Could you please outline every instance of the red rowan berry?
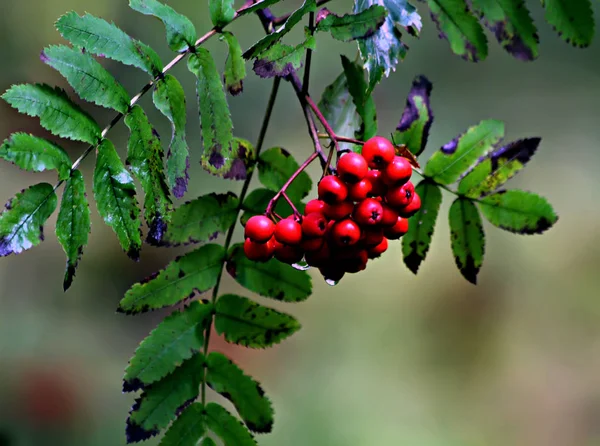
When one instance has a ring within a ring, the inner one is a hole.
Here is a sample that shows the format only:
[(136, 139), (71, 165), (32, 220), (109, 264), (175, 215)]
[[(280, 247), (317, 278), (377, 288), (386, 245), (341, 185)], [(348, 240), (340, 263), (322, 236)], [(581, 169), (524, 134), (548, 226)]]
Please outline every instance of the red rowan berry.
[(370, 181), (365, 178), (358, 182), (349, 186), (348, 189), (348, 199), (354, 201), (361, 201), (367, 198), (373, 187)]
[(362, 149), (362, 154), (367, 162), (369, 167), (373, 169), (381, 169), (387, 166), (394, 159), (395, 153), (395, 149), (392, 143), (384, 137), (376, 136), (366, 141)]
[(384, 229), (384, 234), (387, 239), (391, 240), (395, 240), (400, 238), (408, 232), (409, 226), (409, 222), (407, 218), (399, 217), (395, 225), (391, 227)]
[(376, 258), (382, 255), (388, 248), (388, 240), (384, 237), (381, 242), (377, 245), (373, 247), (370, 248), (368, 252), (369, 258), (372, 259)]
[(376, 200), (371, 198), (368, 198), (357, 204), (354, 210), (353, 217), (356, 222), (360, 225), (375, 225), (379, 223), (382, 219), (383, 209), (381, 203)]
[(393, 187), (389, 189), (386, 195), (386, 199), (388, 203), (393, 207), (398, 208), (405, 207), (412, 202), (415, 190), (414, 186), (412, 182), (409, 181), (401, 186)]
[(410, 178), (412, 174), (412, 168), (409, 162), (405, 157), (395, 156), (393, 160), (383, 171), (383, 181), (389, 186), (403, 184), (407, 182)]
[(300, 224), (293, 219), (293, 217), (289, 217), (279, 221), (275, 226), (275, 230), (274, 235), (276, 240), (280, 243), (291, 245), (295, 245), (299, 244), (302, 239), (302, 228)]
[(302, 231), (302, 235), (307, 238), (316, 237), (322, 237), (325, 233), (327, 229), (327, 220), (323, 214), (319, 212), (313, 212), (315, 213), (310, 213), (303, 217), (301, 225)]
[(354, 209), (354, 204), (349, 201), (344, 201), (334, 204), (326, 204), (323, 211), (324, 215), (329, 219), (334, 220), (341, 220), (351, 215)]
[(274, 233), (275, 228), (275, 224), (267, 217), (263, 215), (255, 215), (250, 218), (247, 222), (245, 228), (245, 237), (250, 239), (255, 242), (260, 243), (265, 243), (270, 240)]
[(364, 178), (368, 171), (368, 167), (367, 162), (363, 156), (357, 153), (350, 152), (343, 155), (339, 160), (337, 166), (337, 175), (344, 181), (352, 184), (358, 182)]
[(331, 230), (332, 234), (332, 238), (335, 244), (339, 246), (350, 246), (356, 244), (360, 238), (361, 232), (359, 227), (353, 220), (349, 219), (345, 219), (336, 223)]
[(418, 194), (415, 191), (411, 202), (406, 206), (402, 208), (398, 208), (398, 212), (400, 216), (406, 218), (410, 217), (419, 211), (421, 207), (421, 200)]
[(243, 246), (244, 252), (246, 256), (249, 260), (260, 262), (265, 262), (271, 259), (273, 255), (274, 251), (274, 240), (272, 239), (264, 243), (258, 243), (253, 241), (249, 238), (246, 238)]
[(318, 191), (319, 199), (329, 204), (332, 204), (340, 202), (346, 199), (348, 192), (347, 187), (341, 179), (333, 175), (329, 175), (322, 178), (318, 186)]

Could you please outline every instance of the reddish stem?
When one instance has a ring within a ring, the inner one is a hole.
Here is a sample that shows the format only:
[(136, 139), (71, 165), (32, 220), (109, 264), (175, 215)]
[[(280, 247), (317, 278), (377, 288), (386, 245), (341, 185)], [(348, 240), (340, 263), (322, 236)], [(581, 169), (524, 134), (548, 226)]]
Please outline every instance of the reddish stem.
[(324, 128), (326, 132), (329, 136), (335, 147), (337, 152), (339, 152), (338, 138), (335, 132), (330, 125), (326, 118), (325, 118), (315, 102), (312, 99), (308, 93), (304, 96), (306, 101), (319, 121), (320, 121)]
[(293, 210), (295, 216), (299, 216), (300, 214), (294, 204), (285, 192), (281, 192), (283, 197)]

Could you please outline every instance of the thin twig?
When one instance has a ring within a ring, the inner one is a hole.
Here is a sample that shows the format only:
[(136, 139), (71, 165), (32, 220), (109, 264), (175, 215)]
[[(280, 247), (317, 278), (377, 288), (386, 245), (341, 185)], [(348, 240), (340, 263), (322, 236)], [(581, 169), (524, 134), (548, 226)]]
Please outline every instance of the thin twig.
[[(308, 48), (306, 51), (306, 56), (304, 69), (303, 80), (303, 85), (302, 92), (304, 96), (308, 95), (309, 82), (310, 78), (311, 71), (312, 49)], [(315, 13), (311, 11), (309, 14), (309, 23), (308, 28), (311, 35), (312, 36), (314, 32)]]
[(292, 209), (295, 216), (299, 216), (300, 214), (300, 212), (299, 212), (294, 204), (285, 192), (282, 192), (281, 196), (284, 198), (291, 208)]
[[(336, 138), (338, 142), (345, 142), (354, 144), (359, 145), (364, 145), (365, 143), (366, 142), (357, 139), (338, 135), (336, 135)], [(330, 138), (329, 134), (325, 133), (318, 133), (318, 137), (321, 139), (330, 139)]]

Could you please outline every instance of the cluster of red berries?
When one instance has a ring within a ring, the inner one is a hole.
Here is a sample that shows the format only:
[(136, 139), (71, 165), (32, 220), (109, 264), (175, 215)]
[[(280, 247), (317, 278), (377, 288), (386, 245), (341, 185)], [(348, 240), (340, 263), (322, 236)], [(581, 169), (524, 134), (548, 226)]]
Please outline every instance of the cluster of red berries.
[(251, 217), (246, 224), (244, 250), (247, 257), (255, 261), (266, 261), (274, 257), (283, 263), (294, 264), (304, 259), (309, 266), (318, 268), (325, 279), (336, 282), (346, 273), (354, 273), (364, 270), (369, 259), (377, 258), (388, 249), (388, 240), (397, 240), (408, 232), (408, 218), (419, 210), (421, 201), (411, 181), (412, 167), (407, 159), (396, 155), (394, 147), (391, 142), (382, 137), (374, 137), (365, 142), (361, 153), (345, 153), (338, 161), (336, 174), (323, 177), (318, 185), (318, 198), (307, 203), (304, 216), (292, 215), (275, 223), (268, 216), (260, 215)]

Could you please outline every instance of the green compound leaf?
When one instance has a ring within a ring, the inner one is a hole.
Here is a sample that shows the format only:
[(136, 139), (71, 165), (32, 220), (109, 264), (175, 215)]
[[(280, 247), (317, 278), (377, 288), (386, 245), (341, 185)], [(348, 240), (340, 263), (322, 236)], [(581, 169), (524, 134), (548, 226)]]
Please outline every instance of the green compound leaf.
[(185, 131), (187, 118), (186, 113), (186, 102), (184, 90), (180, 83), (174, 76), (168, 74), (162, 79), (157, 82), (153, 95), (153, 101), (157, 109), (166, 117), (170, 120), (172, 127), (172, 137), (167, 155), (167, 166), (166, 173), (167, 181), (175, 197), (180, 198), (186, 193), (189, 177), (188, 173), (189, 163), (189, 149), (187, 144)]
[(557, 222), (558, 217), (550, 204), (545, 198), (529, 192), (518, 190), (512, 190), (508, 191), (501, 191), (488, 196), (479, 201), (480, 208), (487, 220), (495, 226), (513, 233), (524, 234), (539, 234), (544, 232), (553, 226)]
[(200, 47), (196, 53), (189, 56), (188, 68), (197, 78), (197, 88), (204, 149), (202, 156), (202, 166), (208, 171), (213, 174), (222, 176), (230, 171), (234, 155), (234, 149), (233, 124), (223, 88), (214, 60), (208, 51)]
[(246, 76), (246, 72), (245, 61), (242, 56), (242, 50), (238, 40), (231, 32), (222, 32), (220, 39), (225, 41), (228, 46), (228, 55), (225, 66), (224, 77), (225, 86), (229, 92), (231, 94), (235, 96), (239, 94), (243, 91), (243, 81)]
[(0, 215), (0, 258), (12, 254), (18, 254), (39, 244), (44, 240), (43, 226), (57, 207), (57, 197), (52, 186), (47, 183), (39, 183), (20, 192), (6, 204), (5, 210)]
[(425, 76), (417, 76), (414, 80), (410, 91), (408, 95), (406, 105), (403, 114), (394, 134), (393, 139), (395, 144), (404, 144), (416, 157), (425, 150), (429, 134), (430, 129), (434, 119), (433, 112), (430, 105), (430, 98), (432, 87), (431, 83)]
[(218, 234), (227, 232), (230, 227), (234, 225), (238, 212), (239, 200), (232, 192), (225, 194), (212, 193), (187, 202), (173, 211), (171, 222), (162, 243), (169, 246), (176, 246), (204, 242), (216, 238)]
[(263, 78), (271, 78), (276, 76), (285, 77), (302, 66), (305, 53), (308, 49), (314, 50), (316, 47), (316, 39), (312, 36), (308, 36), (306, 40), (296, 46), (292, 46), (277, 42), (258, 55), (253, 65), (253, 69), (257, 75)]
[(541, 141), (541, 138), (525, 138), (527, 139), (517, 140), (490, 153), (486, 156), (479, 160), (478, 164), (461, 179), (458, 188), (458, 193), (471, 198), (479, 198), (496, 190), (523, 169), (535, 153)]
[(471, 5), (473, 12), (483, 17), (484, 24), (495, 34), (496, 38), (503, 48), (517, 59), (527, 61), (533, 60), (537, 58), (539, 53), (538, 49), (539, 39), (536, 28), (531, 18), (523, 0), (471, 0)]
[(68, 179), (70, 174), (71, 162), (69, 157), (63, 148), (45, 139), (41, 138), (25, 133), (13, 133), (0, 147), (0, 158), (12, 163), (24, 170), (32, 172), (40, 172), (48, 170), (57, 170), (59, 179), (64, 180)]
[(291, 302), (297, 302), (305, 300), (309, 297), (312, 291), (311, 279), (307, 272), (297, 270), (291, 266), (272, 259), (265, 263), (260, 263), (249, 260), (245, 255), (241, 244), (236, 244), (230, 250), (226, 266), (228, 273), (242, 286), (260, 295), (282, 301)]
[(302, 20), (304, 16), (310, 12), (315, 12), (317, 8), (316, 0), (305, 0), (301, 6), (291, 14), (284, 24), (272, 33), (268, 34), (244, 53), (243, 57), (248, 60), (257, 57), (276, 42), (280, 40), (295, 26)]
[(185, 409), (168, 430), (158, 446), (196, 446), (198, 442), (206, 432), (206, 425), (204, 415), (204, 406), (200, 403), (193, 403)]
[(465, 0), (427, 0), (431, 13), (432, 18), (436, 24), (440, 33), (440, 37), (447, 39), (453, 52), (466, 60), (474, 62), (485, 59), (488, 52), (487, 40), (482, 27), (477, 20), (470, 12)]
[(404, 262), (411, 271), (416, 274), (420, 265), (425, 258), (430, 246), (439, 210), (442, 200), (442, 196), (440, 187), (426, 179), (417, 184), (416, 191), (421, 199), (421, 208), (409, 221), (409, 230), (402, 240), (402, 246)]
[(186, 361), (172, 373), (161, 380), (147, 387), (134, 405), (127, 421), (126, 434), (128, 443), (146, 440), (153, 436), (166, 427), (176, 418), (178, 411), (198, 397), (204, 369), (204, 358), (200, 353)]
[(565, 41), (577, 47), (586, 47), (591, 44), (595, 31), (595, 27), (594, 16), (590, 0), (542, 0), (542, 4), (546, 11), (545, 18), (547, 21)]
[[(357, 108), (352, 99), (349, 89), (348, 82), (344, 73), (341, 73), (324, 91), (318, 106), (321, 111), (337, 135), (345, 136), (353, 138), (360, 134), (361, 128), (361, 118), (357, 112)], [(361, 147), (354, 144), (348, 143), (340, 143), (339, 145), (341, 150), (359, 151)]]
[(101, 137), (101, 130), (97, 123), (85, 112), (70, 100), (65, 91), (59, 88), (53, 88), (45, 84), (21, 84), (12, 87), (1, 96), (4, 100), (21, 113), (34, 117), (39, 117), (41, 126), (56, 136), (84, 142), (94, 145), (98, 143)]
[[(277, 193), (281, 189), (291, 176), (299, 167), (299, 165), (290, 153), (284, 149), (279, 147), (274, 147), (262, 153), (259, 158), (258, 167), (259, 180), (265, 187)], [(288, 188), (286, 192), (289, 198), (294, 202), (300, 201), (310, 193), (312, 186), (312, 182), (309, 175), (305, 172), (301, 172), (294, 181)]]
[(129, 289), (120, 303), (117, 311), (132, 314), (153, 310), (172, 305), (192, 297), (197, 293), (202, 293), (212, 288), (216, 283), (225, 259), (225, 252), (222, 246), (214, 244), (208, 244), (177, 258), (156, 274), (144, 282), (136, 284)]
[(143, 43), (132, 38), (115, 25), (89, 14), (81, 16), (74, 12), (69, 12), (59, 18), (56, 23), (56, 27), (63, 37), (74, 45), (84, 49), (90, 53), (117, 61), (127, 65), (136, 67), (145, 71), (152, 76), (157, 76), (163, 69), (163, 65), (159, 57), (153, 49)]
[(362, 122), (361, 128), (356, 135), (357, 139), (366, 141), (377, 134), (377, 117), (375, 103), (371, 95), (368, 91), (368, 85), (365, 79), (363, 66), (355, 62), (352, 62), (342, 54), (341, 59), (350, 95)]
[(221, 406), (215, 403), (208, 403), (205, 408), (205, 420), (207, 428), (209, 429), (220, 438), (225, 446), (256, 446), (257, 444), (252, 436), (240, 421), (233, 416), (225, 409)]
[(348, 41), (356, 39), (368, 37), (374, 34), (377, 30), (384, 22), (388, 14), (387, 10), (383, 6), (377, 5), (373, 5), (356, 14), (347, 14), (340, 17), (332, 13), (326, 8), (320, 9), (317, 19), (316, 31), (321, 31), (330, 32), (333, 38), (342, 41)]
[[(259, 188), (251, 192), (245, 200), (242, 207), (244, 213), (240, 220), (244, 227), (249, 218), (255, 215), (264, 214), (266, 208), (270, 200), (275, 196), (276, 192), (263, 188)], [(292, 209), (285, 200), (279, 200), (275, 207), (275, 212), (279, 215), (285, 218), (293, 213)], [(301, 202), (294, 202), (295, 205), (299, 212), (303, 213), (305, 205)]]
[(184, 51), (191, 47), (194, 47), (197, 39), (197, 34), (194, 26), (190, 20), (185, 16), (178, 13), (171, 7), (156, 0), (130, 0), (129, 4), (131, 8), (145, 15), (151, 15), (162, 21), (166, 29), (167, 39), (168, 44), (171, 50), (178, 52)]
[(145, 193), (144, 208), (144, 215), (149, 228), (147, 242), (153, 245), (157, 245), (161, 242), (170, 221), (173, 208), (163, 171), (163, 152), (161, 144), (143, 109), (136, 105), (126, 117), (125, 123), (131, 132), (128, 145), (127, 163), (133, 173), (139, 180)]
[(133, 179), (123, 165), (112, 143), (106, 139), (98, 146), (96, 163), (93, 180), (93, 191), (99, 213), (107, 225), (113, 229), (124, 251), (134, 260), (138, 261), (142, 243), (141, 236), (141, 228), (140, 213), (135, 195), (136, 191)]
[(206, 377), (207, 383), (213, 390), (232, 402), (244, 422), (251, 431), (259, 433), (267, 433), (272, 431), (274, 412), (270, 401), (266, 396), (260, 384), (245, 373), (227, 357), (221, 353), (213, 352), (207, 357), (207, 373)]
[(83, 249), (88, 241), (88, 236), (91, 230), (90, 211), (89, 204), (86, 196), (85, 185), (83, 177), (79, 170), (74, 170), (67, 181), (64, 189), (59, 213), (56, 225), (56, 235), (67, 257), (66, 268), (63, 285), (65, 292), (71, 285), (80, 259), (83, 253)]
[(209, 437), (207, 437), (202, 440), (201, 446), (217, 446), (215, 442)]
[(209, 0), (209, 10), (212, 22), (215, 27), (219, 29), (225, 26), (232, 21), (235, 16), (236, 12), (233, 0)]
[(478, 159), (487, 153), (501, 140), (504, 135), (504, 123), (494, 120), (484, 120), (477, 125), (470, 128), (464, 133), (443, 146), (438, 152), (434, 153), (426, 165), (425, 170), (425, 175), (432, 178), (437, 182), (441, 184), (450, 184), (458, 180), (462, 174), (468, 170)]
[(219, 335), (223, 334), (227, 342), (236, 344), (251, 348), (266, 348), (278, 343), (293, 334), (301, 328), (300, 323), (292, 316), (261, 305), (243, 297), (231, 294), (220, 296), (216, 304), (215, 329)]
[(176, 311), (164, 319), (140, 344), (125, 371), (123, 390), (128, 392), (137, 390), (162, 379), (177, 368), (186, 360), (192, 357), (194, 351), (202, 349), (204, 339), (203, 331), (213, 309), (212, 305), (205, 304), (195, 301), (182, 311)]
[(77, 48), (68, 47), (63, 45), (47, 47), (41, 54), (42, 61), (56, 69), (68, 82), (82, 99), (103, 107), (113, 109), (123, 114), (127, 113), (130, 103), (130, 97), (127, 92), (106, 69), (89, 54)]
[(262, 0), (252, 4), (246, 3), (242, 8), (238, 10), (238, 16), (246, 15), (273, 5), (283, 0)]
[(449, 220), (451, 236), (451, 245), (456, 264), (462, 275), (471, 283), (476, 284), (477, 280), (477, 275), (482, 265), (485, 249), (485, 237), (483, 229), (481, 217), (477, 208), (472, 201), (464, 198), (458, 198), (452, 204), (449, 211)]

